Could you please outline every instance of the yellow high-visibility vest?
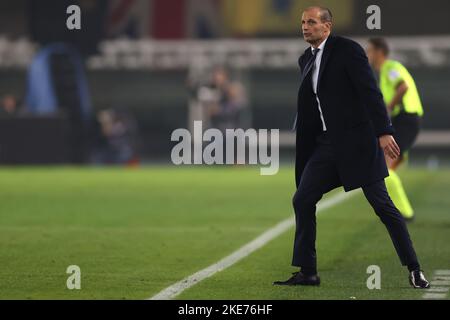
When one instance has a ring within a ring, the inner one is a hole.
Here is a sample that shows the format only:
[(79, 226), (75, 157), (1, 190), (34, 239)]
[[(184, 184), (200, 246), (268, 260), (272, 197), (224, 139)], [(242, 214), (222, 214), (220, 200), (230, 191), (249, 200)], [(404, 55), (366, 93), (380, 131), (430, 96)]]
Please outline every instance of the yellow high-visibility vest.
[(380, 71), (380, 88), (384, 98), (386, 105), (390, 103), (395, 96), (397, 87), (400, 83), (404, 81), (408, 87), (408, 90), (404, 96), (400, 104), (395, 106), (391, 114), (392, 117), (397, 116), (402, 110), (407, 113), (418, 114), (421, 118), (424, 114), (424, 112), (421, 100), (414, 80), (406, 68), (399, 62), (392, 60), (386, 60)]

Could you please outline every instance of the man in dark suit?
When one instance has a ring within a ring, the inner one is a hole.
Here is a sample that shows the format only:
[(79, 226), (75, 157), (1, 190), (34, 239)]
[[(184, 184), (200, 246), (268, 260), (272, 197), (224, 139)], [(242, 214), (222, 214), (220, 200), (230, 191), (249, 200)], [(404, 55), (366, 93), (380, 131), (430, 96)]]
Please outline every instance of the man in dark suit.
[(302, 76), (298, 97), (298, 107), (295, 125), (297, 138), (296, 147), (296, 181), (297, 189), (293, 201), (296, 218), (296, 230), (292, 265), (302, 268), (288, 280), (275, 282), (276, 285), (320, 285), (320, 279), (317, 272), (315, 241), (316, 237), (316, 205), (323, 195), (338, 187), (343, 186), (346, 192), (361, 188), (370, 204), (386, 227), (402, 264), (408, 267), (410, 284), (416, 288), (428, 288), (429, 284), (420, 268), (418, 260), (404, 220), (387, 193), (384, 179), (389, 176), (384, 155), (394, 159), (400, 156), (400, 150), (392, 135), (394, 131), (383, 100), (364, 51), (359, 44), (351, 40), (331, 35), (332, 15), (329, 9), (321, 7), (311, 7), (304, 11), (302, 18), (302, 27), (304, 38), (311, 46), (299, 60)]

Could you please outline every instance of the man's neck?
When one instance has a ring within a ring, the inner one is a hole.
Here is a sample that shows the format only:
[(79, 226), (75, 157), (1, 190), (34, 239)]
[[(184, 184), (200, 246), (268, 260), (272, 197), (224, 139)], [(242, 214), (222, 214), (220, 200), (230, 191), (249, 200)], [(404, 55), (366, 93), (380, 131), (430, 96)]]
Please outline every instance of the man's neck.
[(319, 48), (322, 43), (330, 36), (328, 35), (326, 36), (322, 39), (319, 40), (315, 43), (311, 43), (311, 46), (315, 49)]
[(375, 70), (378, 72), (380, 72), (381, 69), (386, 62), (388, 60), (385, 58), (381, 60), (380, 60), (376, 66), (375, 65)]

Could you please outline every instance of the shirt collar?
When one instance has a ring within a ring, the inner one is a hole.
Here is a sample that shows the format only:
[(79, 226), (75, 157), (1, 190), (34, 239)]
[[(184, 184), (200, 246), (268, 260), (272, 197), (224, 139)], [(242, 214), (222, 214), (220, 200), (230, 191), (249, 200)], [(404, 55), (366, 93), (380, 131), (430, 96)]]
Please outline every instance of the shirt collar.
[[(328, 36), (320, 45), (320, 46), (317, 48), (321, 50), (318, 52), (323, 52), (324, 50), (324, 48), (328, 39)], [(311, 46), (312, 53), (315, 50), (317, 50), (313, 48), (315, 47), (313, 47)]]

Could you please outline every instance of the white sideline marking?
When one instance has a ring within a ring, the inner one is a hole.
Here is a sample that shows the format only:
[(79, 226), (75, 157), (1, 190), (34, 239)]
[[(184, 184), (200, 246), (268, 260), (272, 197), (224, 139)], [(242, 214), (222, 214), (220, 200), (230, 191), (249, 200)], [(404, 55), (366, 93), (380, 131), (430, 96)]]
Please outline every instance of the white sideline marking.
[(445, 293), (449, 292), (449, 288), (443, 287), (431, 287), (431, 288), (427, 290), (427, 292), (440, 293)]
[[(180, 294), (185, 290), (193, 286), (203, 280), (231, 266), (265, 245), (269, 242), (282, 234), (295, 225), (295, 218), (293, 217), (281, 222), (272, 228), (268, 230), (252, 241), (218, 262), (207, 267), (168, 287), (152, 297), (148, 300), (168, 300), (172, 299)], [(318, 204), (317, 209), (317, 214), (324, 210), (334, 206), (348, 199), (358, 193), (359, 190), (347, 193), (342, 192), (328, 199), (323, 200), (323, 202)]]
[(426, 293), (425, 295), (424, 293), (423, 299), (436, 300), (442, 300), (446, 298), (446, 294), (432, 293)]
[(430, 283), (431, 287), (427, 291), (422, 297), (423, 299), (436, 300), (441, 300), (446, 299), (449, 291), (450, 283), (450, 270), (435, 270), (433, 279)]
[(430, 282), (431, 286), (450, 286), (450, 280), (435, 280)]

